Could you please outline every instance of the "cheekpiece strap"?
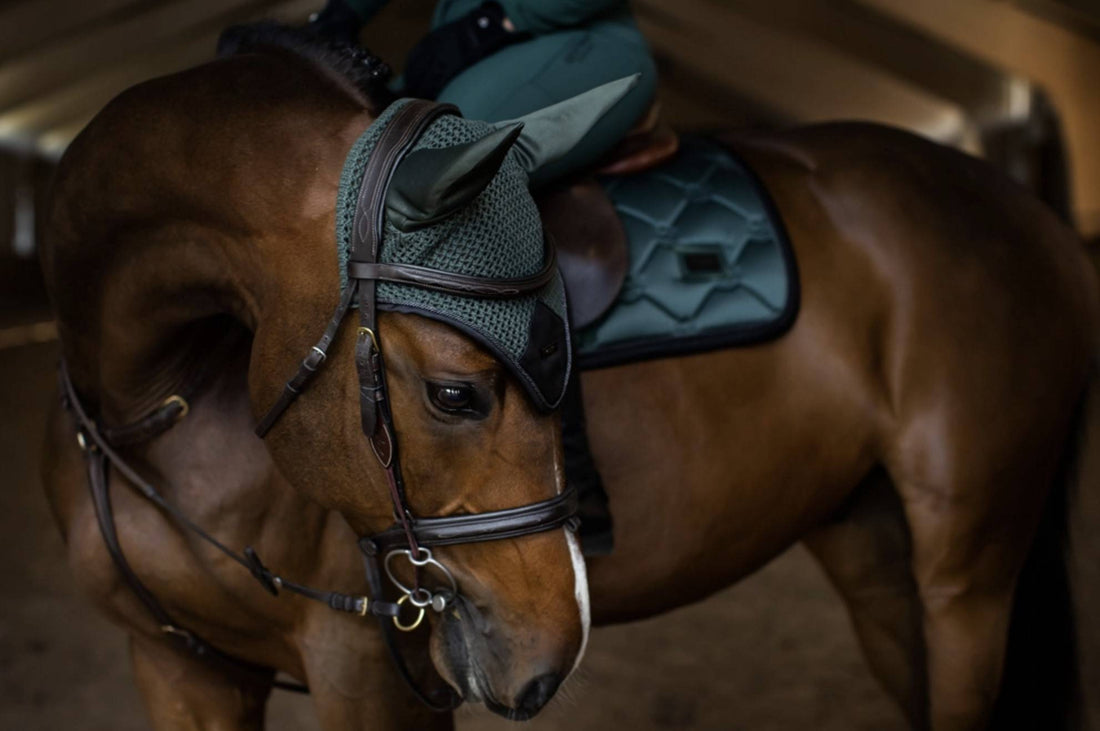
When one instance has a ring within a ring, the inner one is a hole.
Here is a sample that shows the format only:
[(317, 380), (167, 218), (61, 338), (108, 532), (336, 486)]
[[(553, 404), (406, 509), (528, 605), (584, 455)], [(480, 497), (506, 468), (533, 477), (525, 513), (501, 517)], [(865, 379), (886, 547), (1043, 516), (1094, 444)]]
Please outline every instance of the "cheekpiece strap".
[[(386, 195), (395, 170), (430, 124), (445, 114), (459, 114), (456, 106), (412, 99), (395, 114), (382, 132), (369, 157), (360, 184), (353, 222), (349, 252), (349, 265), (377, 263), (384, 232)], [(385, 388), (377, 330), (376, 285), (373, 279), (358, 280), (357, 289), (360, 321), (356, 349), (356, 360), (360, 383), (360, 401), (362, 427), (382, 465), (387, 466), (393, 461), (392, 433), (380, 434), (381, 430), (391, 430), (385, 401)]]

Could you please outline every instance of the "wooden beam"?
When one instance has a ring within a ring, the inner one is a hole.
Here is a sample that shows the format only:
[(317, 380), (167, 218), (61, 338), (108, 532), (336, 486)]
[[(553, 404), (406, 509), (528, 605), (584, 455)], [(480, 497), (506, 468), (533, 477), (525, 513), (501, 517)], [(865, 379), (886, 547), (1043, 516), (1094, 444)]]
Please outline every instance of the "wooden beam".
[(135, 3), (136, 0), (23, 0), (0, 8), (0, 62), (7, 62), (30, 50), (62, 37)]
[(34, 97), (31, 101), (0, 113), (0, 135), (14, 135), (44, 143), (46, 153), (52, 156), (59, 154), (73, 137), (109, 100), (128, 87), (153, 77), (168, 74), (213, 59), (217, 37), (226, 25), (261, 18), (270, 18), (287, 22), (300, 22), (316, 5), (315, 0), (289, 0), (248, 12), (235, 12), (216, 18), (214, 22), (174, 37), (171, 44), (158, 46), (120, 62), (108, 65), (51, 93)]
[(639, 0), (635, 3), (641, 28), (659, 54), (705, 78), (776, 112), (777, 116), (803, 122), (849, 119), (873, 121), (907, 128), (937, 140), (973, 149), (978, 145), (977, 132), (960, 107), (838, 51), (819, 41), (797, 37), (757, 22), (707, 0), (681, 0), (670, 6), (655, 0)]
[(1035, 81), (1048, 95), (1060, 116), (1069, 148), (1077, 224), (1088, 235), (1100, 235), (1100, 137), (1097, 133), (1100, 116), (1100, 94), (1097, 89), (1100, 66), (1100, 43), (1051, 21), (999, 0), (923, 0), (919, 4), (908, 0), (857, 0), (862, 4), (893, 16), (990, 64)]
[(716, 130), (757, 128), (764, 126), (773, 128), (793, 121), (777, 117), (774, 110), (763, 109), (753, 101), (737, 94), (727, 86), (696, 74), (691, 68), (669, 63), (660, 63), (658, 97), (663, 114), (673, 128), (684, 131), (710, 132)]
[(114, 63), (127, 62), (138, 54), (156, 49), (180, 34), (204, 25), (222, 23), (235, 14), (254, 14), (265, 6), (255, 0), (175, 0), (149, 9), (111, 24), (102, 25), (81, 34), (39, 49), (33, 53), (0, 66), (0, 111), (28, 100), (46, 91), (54, 90), (88, 74), (90, 70)]
[(1050, 19), (1077, 33), (1100, 42), (1100, 4), (1093, 0), (1009, 0), (1015, 4), (1042, 17)]
[(739, 13), (800, 38), (814, 39), (826, 43), (837, 51), (871, 65), (959, 106), (978, 124), (1003, 124), (1008, 116), (1027, 114), (1027, 104), (1021, 105), (1018, 85), (1028, 86), (1024, 79), (1014, 78), (1002, 68), (988, 63), (951, 45), (919, 31), (890, 15), (850, 0), (722, 0), (724, 4)]
[(9, 132), (34, 137), (49, 129), (93, 114), (124, 89), (148, 79), (195, 65), (212, 58), (219, 32), (206, 32), (191, 40), (173, 44), (150, 55), (134, 59), (133, 63), (113, 65), (50, 93), (34, 97), (31, 101), (0, 112), (0, 135)]

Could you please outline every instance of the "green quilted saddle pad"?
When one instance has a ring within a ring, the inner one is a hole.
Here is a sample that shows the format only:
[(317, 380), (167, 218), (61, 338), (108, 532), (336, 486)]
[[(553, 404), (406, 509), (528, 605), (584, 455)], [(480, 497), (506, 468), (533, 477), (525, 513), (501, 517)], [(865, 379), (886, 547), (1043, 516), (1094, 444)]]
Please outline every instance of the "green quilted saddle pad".
[(706, 138), (685, 137), (675, 158), (639, 175), (600, 179), (626, 229), (630, 260), (629, 274), (616, 300), (599, 320), (577, 333), (578, 365), (583, 368), (598, 368), (647, 359), (757, 343), (777, 337), (793, 324), (799, 305), (797, 269), (786, 234), (769, 196), (753, 172), (726, 148)]

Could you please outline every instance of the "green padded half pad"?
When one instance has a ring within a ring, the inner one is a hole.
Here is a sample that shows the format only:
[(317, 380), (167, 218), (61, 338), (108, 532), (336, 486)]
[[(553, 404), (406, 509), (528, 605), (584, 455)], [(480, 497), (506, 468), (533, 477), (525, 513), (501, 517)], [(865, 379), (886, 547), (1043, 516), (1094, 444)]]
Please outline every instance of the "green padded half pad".
[(624, 286), (608, 312), (577, 335), (578, 365), (582, 368), (600, 368), (640, 360), (758, 343), (784, 334), (796, 317), (799, 301), (797, 269), (786, 233), (766, 191), (753, 172), (726, 148), (705, 138), (685, 137), (677, 155), (668, 162), (638, 175), (600, 179), (623, 223), (628, 239), (630, 266)]

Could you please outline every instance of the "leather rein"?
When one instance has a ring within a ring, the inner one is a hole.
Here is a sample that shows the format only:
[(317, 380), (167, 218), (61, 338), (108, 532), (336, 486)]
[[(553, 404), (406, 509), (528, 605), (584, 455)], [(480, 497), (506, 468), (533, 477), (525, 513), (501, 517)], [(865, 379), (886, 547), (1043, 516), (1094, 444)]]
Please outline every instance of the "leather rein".
[[(190, 394), (169, 396), (161, 406), (136, 423), (110, 429), (99, 425), (84, 409), (63, 360), (60, 366), (62, 402), (77, 421), (77, 440), (86, 457), (89, 485), (101, 533), (117, 569), (166, 635), (176, 638), (193, 654), (218, 661), (244, 673), (268, 680), (271, 671), (223, 653), (197, 635), (179, 626), (134, 572), (121, 550), (110, 500), (108, 466), (113, 466), (144, 496), (182, 526), (248, 570), (274, 596), (282, 589), (328, 605), (335, 610), (377, 618), (398, 670), (418, 698), (434, 710), (447, 711), (462, 701), (448, 686), (445, 699), (431, 698), (414, 680), (397, 645), (394, 629), (411, 632), (420, 625), (428, 609), (441, 613), (457, 599), (460, 589), (448, 568), (433, 556), (432, 547), (509, 539), (564, 527), (577, 530), (577, 495), (571, 486), (553, 498), (518, 507), (475, 514), (417, 518), (409, 507), (401, 470), (377, 326), (376, 281), (399, 282), (464, 296), (513, 298), (537, 293), (557, 273), (553, 247), (547, 242), (542, 269), (526, 278), (491, 279), (378, 261), (384, 226), (385, 198), (394, 170), (434, 120), (445, 114), (458, 114), (456, 107), (415, 99), (400, 109), (382, 132), (364, 171), (355, 213), (348, 265), (348, 285), (320, 340), (309, 351), (279, 397), (256, 427), (257, 436), (264, 437), (303, 391), (326, 361), (328, 350), (353, 303), (357, 303), (359, 312), (355, 357), (360, 386), (361, 427), (385, 473), (396, 522), (387, 531), (360, 538), (369, 595), (358, 595), (319, 590), (287, 580), (266, 567), (251, 546), (237, 553), (201, 528), (133, 468), (116, 450), (157, 437), (188, 414)], [(443, 588), (430, 589), (421, 584), (421, 570), (431, 567), (445, 579)], [(391, 565), (398, 559), (409, 561), (414, 579), (409, 586), (398, 579)], [(384, 572), (401, 595), (396, 602), (385, 601)], [(274, 687), (308, 693), (304, 685), (276, 680)], [(414, 608), (414, 620), (401, 622), (402, 606), (406, 601)], [(203, 379), (195, 379), (190, 390), (197, 392)]]

